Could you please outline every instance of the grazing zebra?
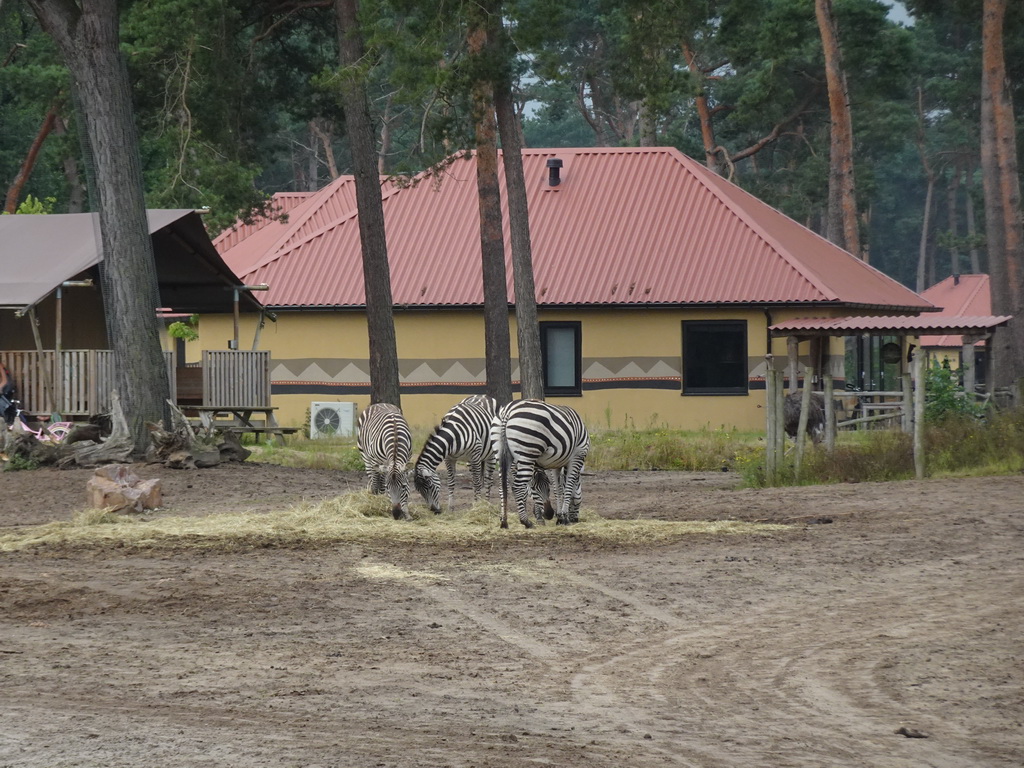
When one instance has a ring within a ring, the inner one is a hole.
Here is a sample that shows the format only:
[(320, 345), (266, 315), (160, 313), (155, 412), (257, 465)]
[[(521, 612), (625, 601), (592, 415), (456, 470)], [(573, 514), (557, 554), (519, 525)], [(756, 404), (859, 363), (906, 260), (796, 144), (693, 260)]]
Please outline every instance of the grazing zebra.
[(391, 403), (377, 403), (371, 405), (361, 413), (358, 422), (357, 445), (362, 457), (368, 478), (368, 490), (374, 494), (388, 493), (392, 504), (392, 513), (395, 519), (410, 519), (407, 508), (408, 494), (408, 478), (405, 470), (411, 455), (412, 438), (408, 425), (400, 409)]
[(413, 469), (413, 483), (434, 513), (440, 515), (440, 480), (436, 468), (443, 462), (447, 470), (448, 512), (452, 510), (454, 502), (456, 460), (469, 462), (475, 500), (482, 498), (485, 490), (489, 494), (493, 478), (494, 457), (491, 445), (490, 427), (496, 412), (496, 401), (487, 395), (474, 395), (464, 399), (449, 410), (426, 441)]
[[(510, 464), (515, 469), (511, 482), (511, 492), (515, 500), (520, 521), (527, 529), (533, 526), (526, 513), (526, 499), (533, 489), (534, 495), (546, 499), (549, 494), (549, 483), (545, 470), (555, 470), (558, 525), (577, 522), (581, 497), (581, 474), (590, 445), (588, 432), (581, 418), (573, 409), (536, 400), (519, 400), (502, 407), (492, 426), (492, 440), (500, 457), (501, 477), (501, 528), (508, 528), (506, 494)], [(540, 511), (535, 503), (535, 516), (542, 522)]]

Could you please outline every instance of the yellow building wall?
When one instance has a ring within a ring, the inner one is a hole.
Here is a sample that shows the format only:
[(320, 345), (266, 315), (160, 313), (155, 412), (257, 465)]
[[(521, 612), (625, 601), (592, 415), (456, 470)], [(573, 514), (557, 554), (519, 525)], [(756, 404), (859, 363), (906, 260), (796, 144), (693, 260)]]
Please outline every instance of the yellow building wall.
[[(576, 409), (592, 429), (651, 428), (764, 430), (764, 358), (769, 349), (766, 314), (759, 309), (684, 310), (678, 309), (541, 310), (539, 319), (581, 322), (583, 396), (547, 398)], [(271, 350), (273, 400), (281, 424), (298, 427), (308, 422), (310, 402), (355, 402), (358, 412), (369, 404), (368, 351), (365, 317), (361, 312), (277, 312), (277, 322), (267, 322), (260, 335), (259, 348)], [(394, 315), (400, 365), (403, 410), (413, 428), (430, 428), (458, 400), (485, 389), (483, 320), (480, 311), (398, 311)], [(681, 393), (682, 320), (746, 320), (747, 326), (749, 389), (744, 395), (691, 396)], [(200, 339), (185, 346), (188, 361), (199, 361), (202, 349), (226, 349), (233, 334), (232, 316), (203, 315), (199, 322)], [(251, 349), (256, 329), (256, 315), (241, 316), (238, 348)], [(773, 339), (770, 346), (778, 369), (787, 365), (786, 339)], [(833, 340), (832, 374), (842, 377), (842, 339)], [(770, 320), (773, 324), (798, 316), (795, 312), (773, 310)], [(517, 354), (514, 315), (510, 324), (512, 355)], [(807, 362), (810, 346), (804, 342), (799, 349), (802, 361)], [(518, 365), (513, 358), (513, 378), (518, 379)]]

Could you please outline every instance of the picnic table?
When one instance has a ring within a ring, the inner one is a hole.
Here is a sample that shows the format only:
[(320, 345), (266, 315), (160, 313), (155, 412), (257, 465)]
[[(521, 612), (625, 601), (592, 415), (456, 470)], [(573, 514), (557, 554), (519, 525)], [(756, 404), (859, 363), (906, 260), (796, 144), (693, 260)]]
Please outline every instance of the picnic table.
[(211, 434), (215, 429), (225, 432), (232, 432), (237, 434), (252, 433), (257, 436), (264, 434), (274, 436), (283, 446), (285, 434), (293, 434), (299, 430), (295, 427), (283, 427), (278, 424), (275, 416), (276, 406), (189, 406), (198, 416), (200, 428)]

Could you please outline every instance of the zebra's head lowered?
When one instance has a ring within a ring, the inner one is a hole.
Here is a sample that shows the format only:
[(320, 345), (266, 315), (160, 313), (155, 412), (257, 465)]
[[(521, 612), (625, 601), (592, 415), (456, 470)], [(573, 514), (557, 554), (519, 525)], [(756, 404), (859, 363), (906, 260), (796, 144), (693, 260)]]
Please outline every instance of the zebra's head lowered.
[(440, 501), (440, 495), (441, 485), (439, 476), (436, 470), (436, 465), (432, 466), (432, 460), (435, 458), (429, 450), (432, 439), (437, 435), (438, 428), (436, 427), (428, 440), (424, 450), (419, 455), (412, 471), (412, 476), (414, 487), (422, 496), (432, 512), (436, 514), (441, 514)]

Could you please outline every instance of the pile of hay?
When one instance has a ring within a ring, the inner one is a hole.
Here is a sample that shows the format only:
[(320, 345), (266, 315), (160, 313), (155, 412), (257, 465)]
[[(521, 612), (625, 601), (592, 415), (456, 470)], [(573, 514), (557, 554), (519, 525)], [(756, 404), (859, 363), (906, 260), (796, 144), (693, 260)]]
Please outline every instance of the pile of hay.
[(261, 514), (232, 513), (195, 517), (170, 517), (140, 520), (131, 516), (96, 510), (81, 511), (72, 520), (27, 528), (0, 535), (0, 552), (55, 545), (87, 548), (114, 544), (138, 548), (254, 546), (314, 546), (339, 542), (360, 543), (449, 544), (468, 545), (510, 540), (552, 543), (566, 539), (625, 546), (668, 542), (696, 534), (762, 534), (785, 529), (786, 526), (723, 521), (670, 522), (651, 520), (606, 520), (591, 510), (583, 509), (580, 523), (568, 527), (549, 524), (526, 531), (512, 518), (509, 530), (501, 530), (498, 525), (499, 508), (483, 501), (466, 510), (434, 516), (424, 507), (412, 507), (413, 521), (394, 521), (387, 498), (360, 492), (313, 504), (305, 503), (277, 513)]

